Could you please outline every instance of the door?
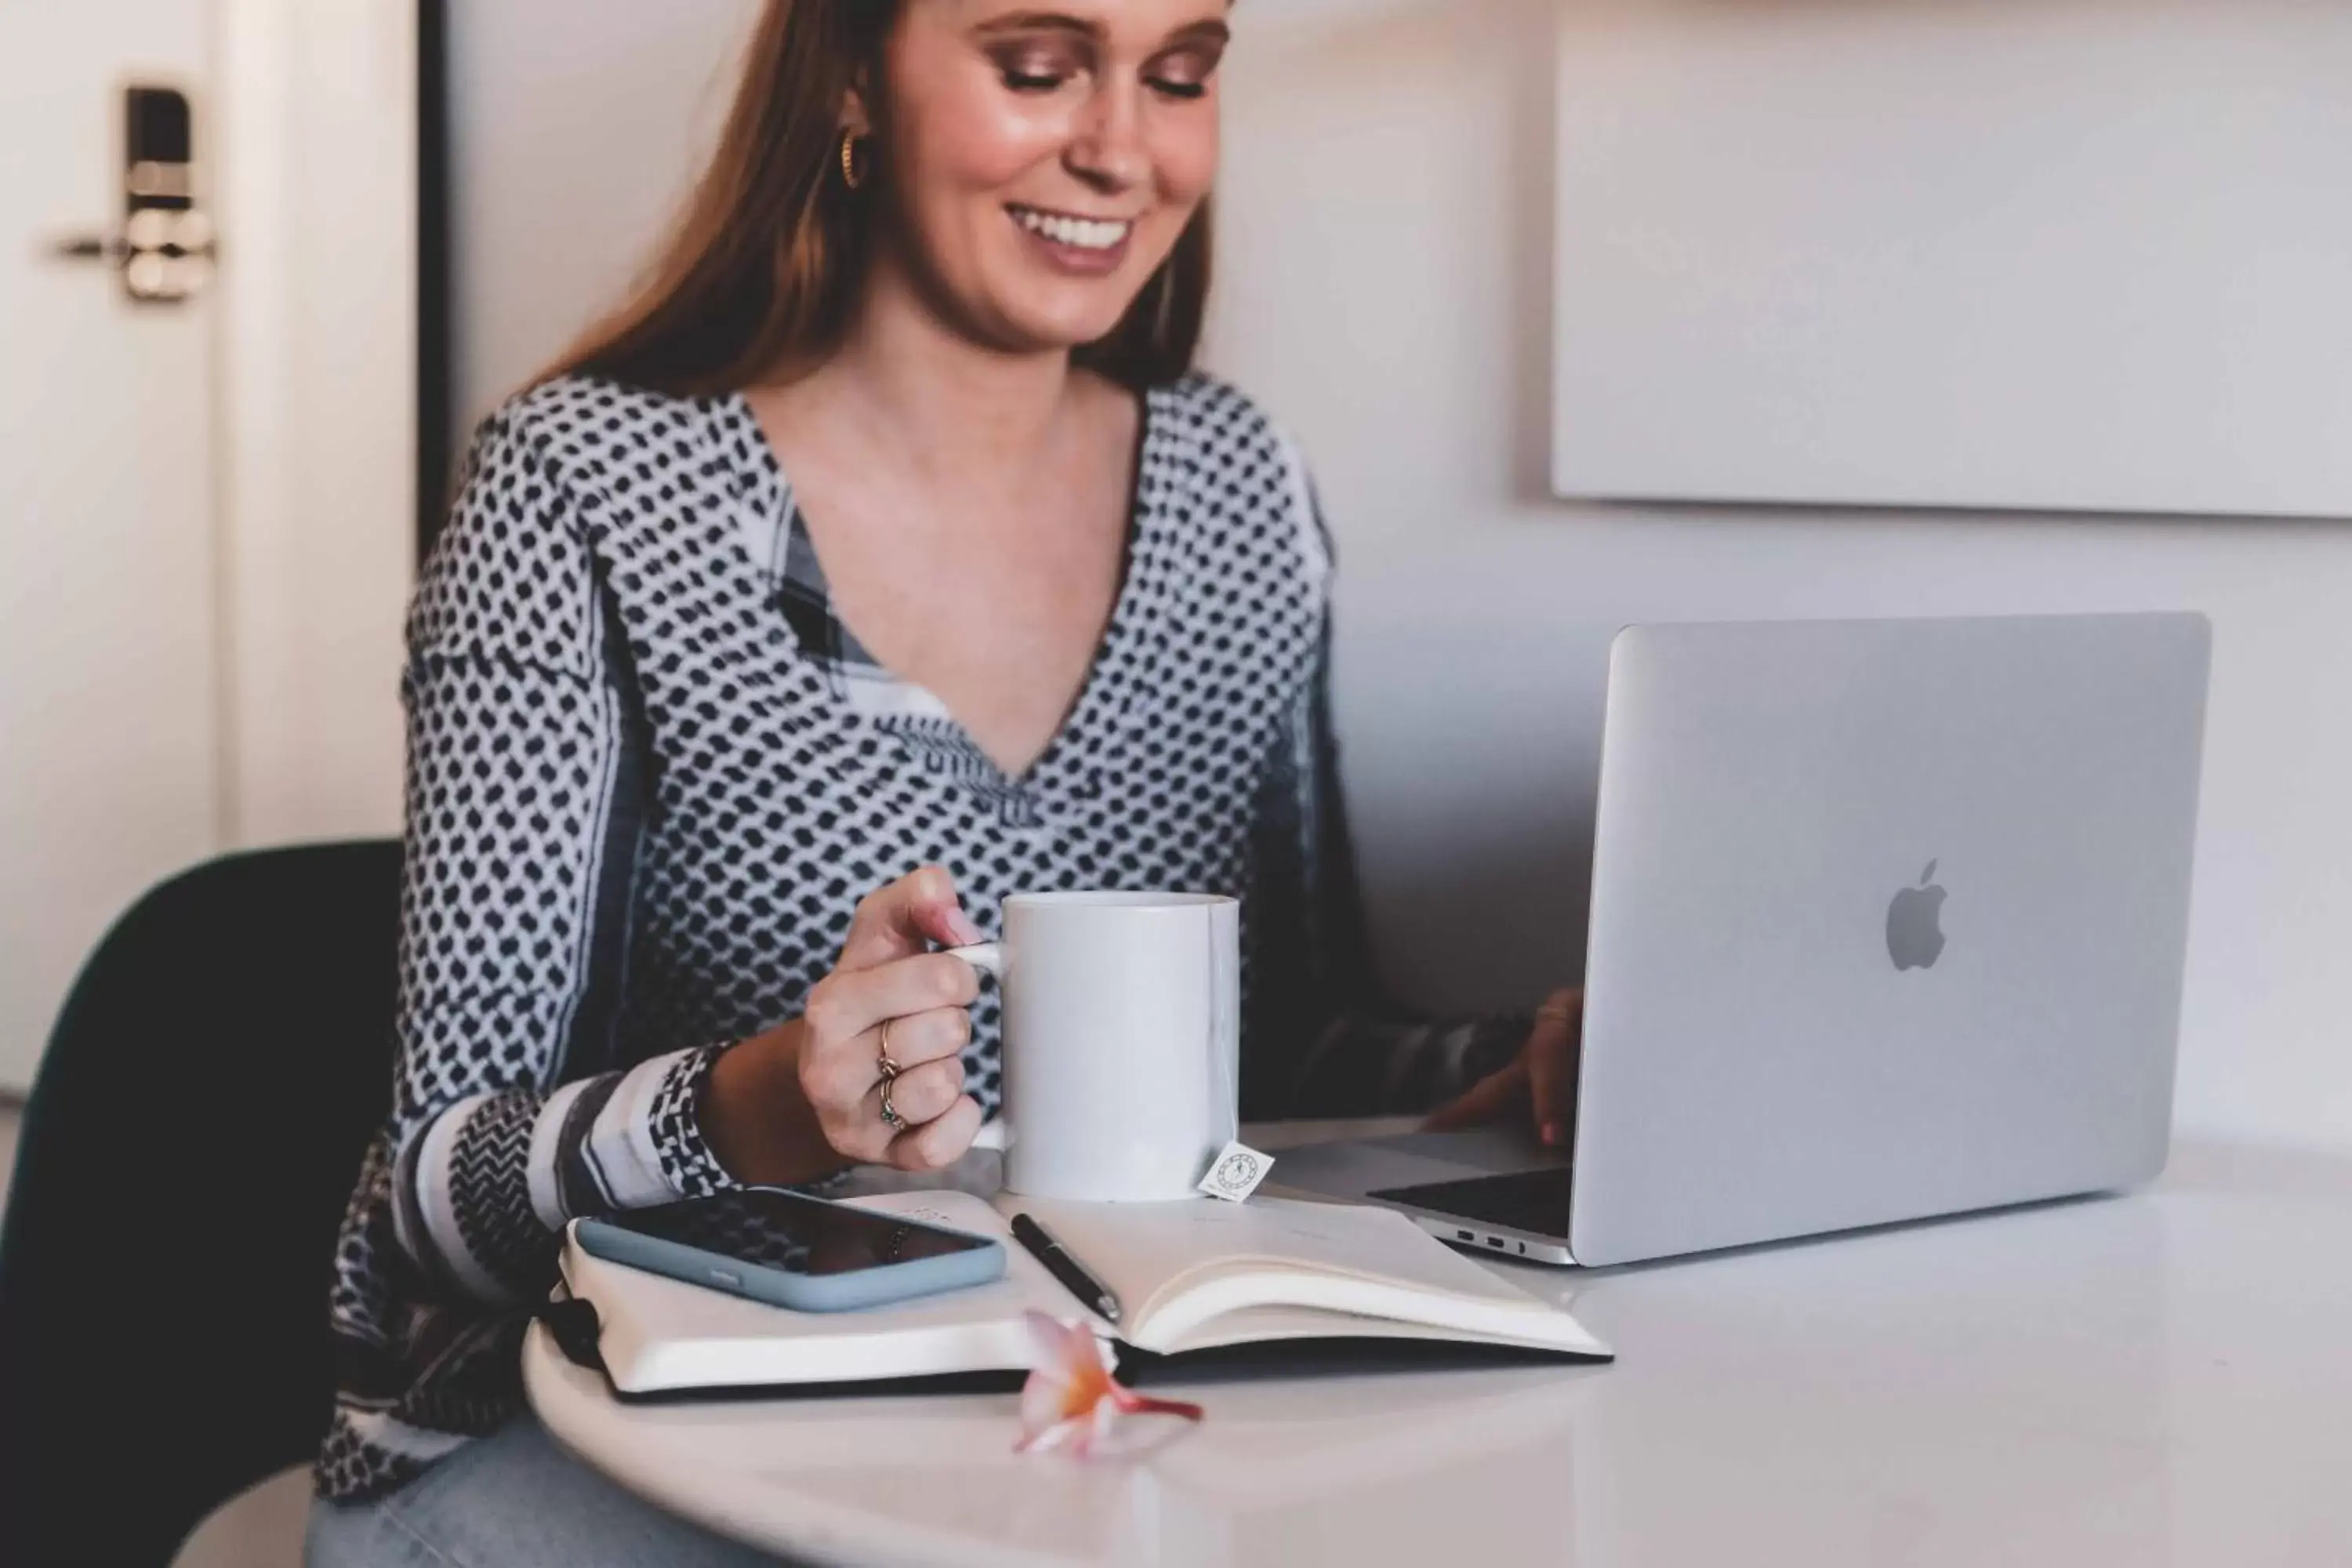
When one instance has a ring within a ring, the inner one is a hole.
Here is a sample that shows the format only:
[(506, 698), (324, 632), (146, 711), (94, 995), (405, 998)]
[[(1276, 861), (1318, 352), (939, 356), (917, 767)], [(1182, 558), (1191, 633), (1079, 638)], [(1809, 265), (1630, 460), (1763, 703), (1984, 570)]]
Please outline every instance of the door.
[(215, 325), (206, 277), (205, 244), (208, 0), (20, 0), (0, 5), (0, 1091), (23, 1091), (74, 972), (116, 914), (154, 881), (210, 854), (218, 844), (219, 666), (215, 580)]

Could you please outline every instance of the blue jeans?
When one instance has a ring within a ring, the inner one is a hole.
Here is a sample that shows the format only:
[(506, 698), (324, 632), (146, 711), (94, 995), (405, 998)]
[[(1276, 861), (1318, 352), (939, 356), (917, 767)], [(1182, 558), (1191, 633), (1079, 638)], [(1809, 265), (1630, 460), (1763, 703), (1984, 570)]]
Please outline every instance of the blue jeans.
[(304, 1552), (307, 1568), (747, 1568), (775, 1563), (778, 1560), (707, 1531), (646, 1503), (583, 1465), (552, 1441), (535, 1418), (525, 1415), (489, 1436), (470, 1443), (388, 1497), (348, 1507), (313, 1501)]

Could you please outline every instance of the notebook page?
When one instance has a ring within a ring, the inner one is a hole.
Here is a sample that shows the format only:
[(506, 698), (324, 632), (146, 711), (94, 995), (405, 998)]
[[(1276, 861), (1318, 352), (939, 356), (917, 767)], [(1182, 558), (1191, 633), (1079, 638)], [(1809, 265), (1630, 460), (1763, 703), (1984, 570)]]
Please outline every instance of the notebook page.
[[(1430, 1237), (1401, 1214), (1383, 1208), (1259, 1196), (1239, 1205), (1203, 1199), (1173, 1204), (1099, 1205), (1006, 1196), (997, 1200), (1003, 1212), (1029, 1212), (1109, 1288), (1122, 1305), (1124, 1335), (1141, 1343), (1152, 1315), (1191, 1289), (1218, 1285), (1221, 1298), (1280, 1301), (1286, 1293), (1280, 1282), (1285, 1275), (1381, 1282), (1410, 1294), (1482, 1303), (1488, 1308), (1549, 1313), (1555, 1310)], [(1382, 1307), (1394, 1307), (1400, 1292), (1381, 1291)], [(1315, 1289), (1318, 1306), (1333, 1300), (1329, 1289)]]
[[(1610, 1350), (1568, 1314), (1557, 1310), (1511, 1311), (1507, 1323), (1478, 1325), (1369, 1316), (1296, 1305), (1259, 1305), (1218, 1311), (1192, 1323), (1183, 1323), (1175, 1312), (1164, 1310), (1152, 1321), (1152, 1343), (1134, 1347), (1171, 1354), (1288, 1340), (1441, 1340), (1454, 1343), (1552, 1350), (1584, 1356), (1607, 1357)], [(1194, 1300), (1189, 1294), (1180, 1298), (1178, 1312)]]

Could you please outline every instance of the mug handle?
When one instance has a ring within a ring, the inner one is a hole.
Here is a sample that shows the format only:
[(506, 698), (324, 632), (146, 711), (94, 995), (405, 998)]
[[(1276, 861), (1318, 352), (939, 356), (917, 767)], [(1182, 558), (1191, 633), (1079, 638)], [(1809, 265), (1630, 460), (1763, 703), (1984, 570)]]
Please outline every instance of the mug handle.
[[(1004, 972), (1004, 955), (1002, 944), (993, 942), (944, 950), (948, 955), (960, 959), (1002, 981)], [(1001, 1111), (997, 1120), (983, 1125), (973, 1139), (971, 1148), (1002, 1152), (1009, 1148), (1014, 1140), (1013, 1131)]]

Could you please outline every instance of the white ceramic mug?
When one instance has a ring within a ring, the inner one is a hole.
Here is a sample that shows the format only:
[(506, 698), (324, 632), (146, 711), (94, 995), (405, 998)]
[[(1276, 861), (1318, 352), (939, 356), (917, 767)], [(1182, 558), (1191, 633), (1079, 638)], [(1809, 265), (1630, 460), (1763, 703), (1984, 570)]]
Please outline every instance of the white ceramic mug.
[(1197, 893), (1022, 893), (1005, 900), (1003, 942), (950, 951), (1001, 980), (1003, 1016), (1002, 1112), (975, 1142), (1005, 1150), (1003, 1184), (1009, 1192), (1034, 1196), (1112, 1202), (1151, 1202), (1191, 1198), (1211, 1161), (1238, 1131), (1239, 1005), (1239, 904), (1232, 898)]

